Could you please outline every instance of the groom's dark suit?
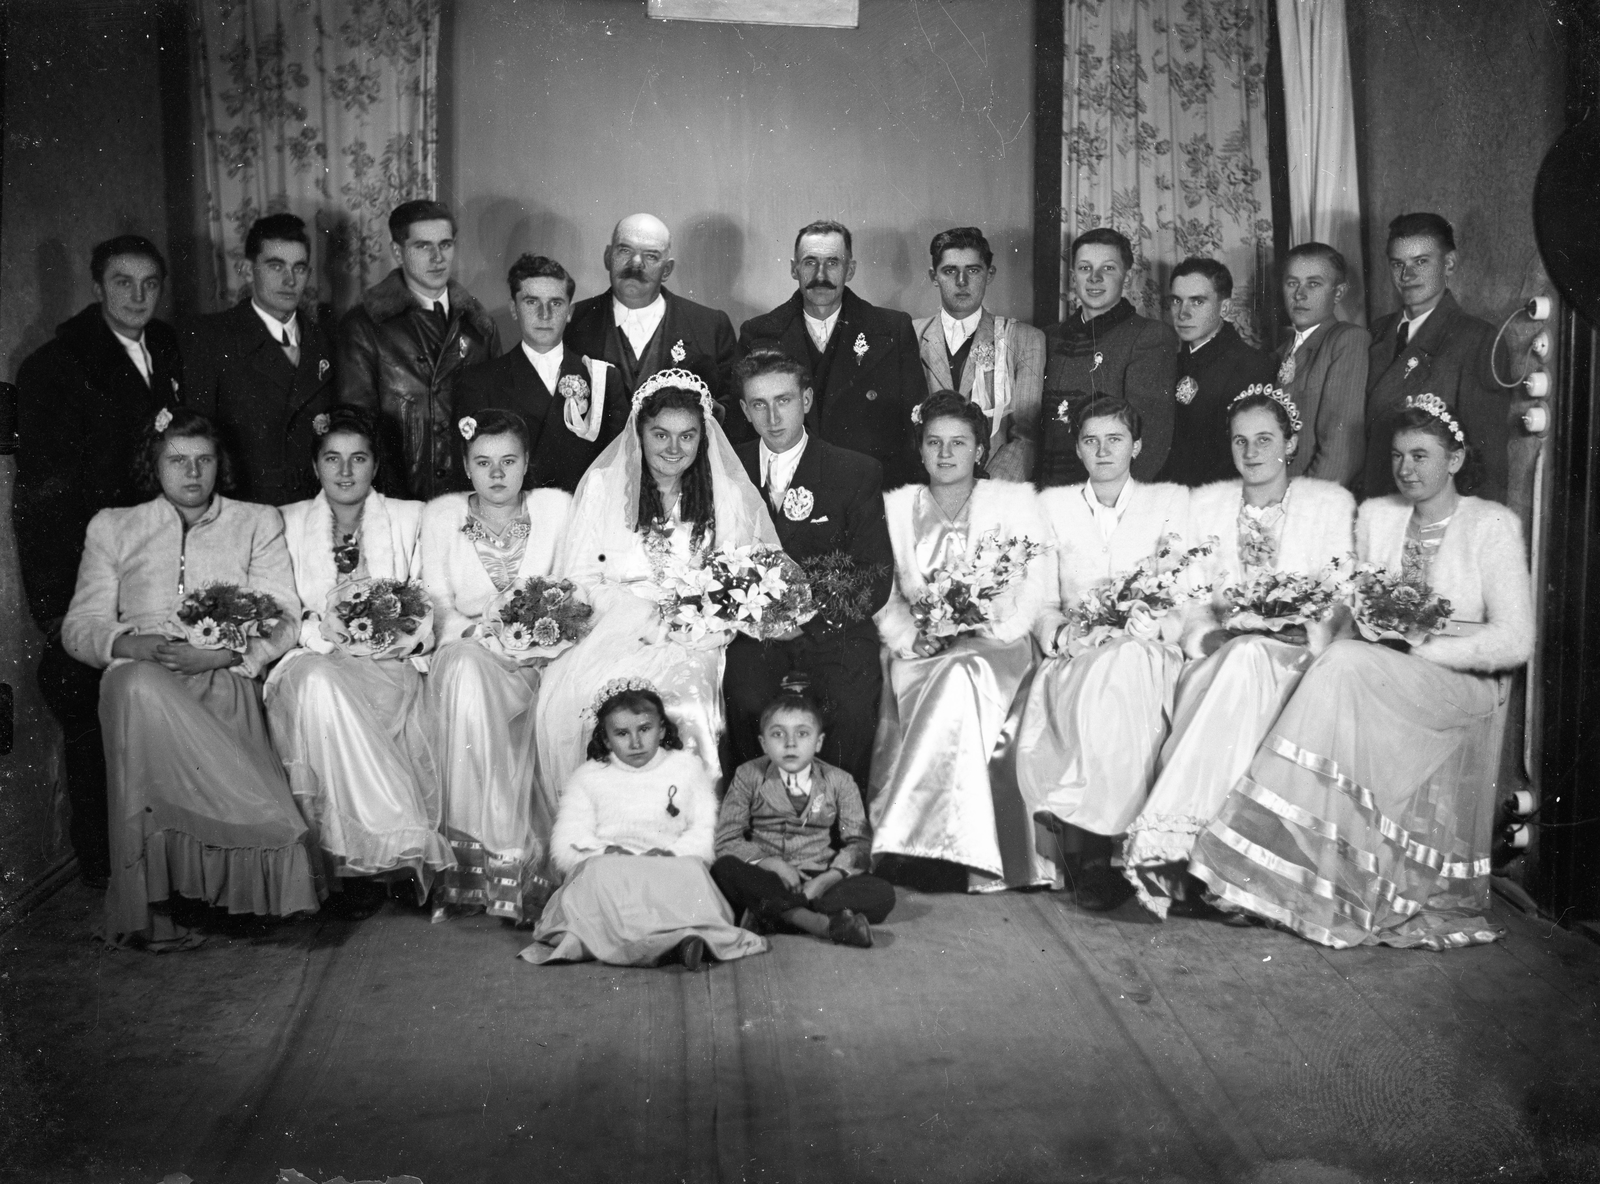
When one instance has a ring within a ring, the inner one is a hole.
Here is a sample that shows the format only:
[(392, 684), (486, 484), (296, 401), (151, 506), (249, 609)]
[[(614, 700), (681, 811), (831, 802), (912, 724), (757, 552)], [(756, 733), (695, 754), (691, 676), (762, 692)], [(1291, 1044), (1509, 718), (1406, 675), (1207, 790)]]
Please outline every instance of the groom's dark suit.
[[(741, 635), (728, 647), (724, 680), (729, 736), (736, 763), (761, 756), (758, 734), (760, 712), (777, 692), (784, 674), (801, 670), (811, 677), (811, 695), (820, 702), (827, 717), (822, 759), (849, 772), (865, 792), (881, 687), (877, 629), (870, 618), (834, 629), (818, 618), (802, 627), (802, 636), (789, 642), (759, 642)], [(893, 555), (883, 508), (881, 467), (874, 459), (830, 444), (811, 435), (788, 488), (791, 492), (808, 491), (813, 499), (808, 513), (792, 518), (781, 508), (773, 508), (773, 517), (782, 548), (797, 562), (832, 552), (848, 553), (864, 571), (877, 568), (871, 587), (873, 612), (887, 601), (892, 583)], [(753, 483), (761, 485), (759, 440), (738, 446), (737, 453)]]
[[(606, 390), (589, 394), (605, 400), (599, 436), (591, 443), (574, 434), (565, 423), (561, 398), (548, 389), (519, 344), (499, 357), (473, 367), (460, 376), (455, 393), (455, 416), (477, 416), (491, 407), (516, 413), (526, 421), (532, 442), (527, 483), (528, 488), (552, 487), (574, 492), (581, 477), (600, 452), (625, 426), (631, 405), (616, 366), (606, 368)], [(590, 384), (589, 368), (576, 350), (564, 347), (560, 373), (563, 379), (572, 374)], [(454, 488), (468, 489), (464, 467), (458, 463)]]

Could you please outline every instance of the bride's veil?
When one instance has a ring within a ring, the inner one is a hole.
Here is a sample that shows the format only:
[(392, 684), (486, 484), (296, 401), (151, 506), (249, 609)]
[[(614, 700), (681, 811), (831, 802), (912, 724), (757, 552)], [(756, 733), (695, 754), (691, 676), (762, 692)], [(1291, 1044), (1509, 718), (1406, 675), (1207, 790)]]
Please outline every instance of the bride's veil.
[(643, 453), (636, 421), (643, 398), (655, 391), (671, 387), (693, 392), (699, 397), (706, 426), (702, 445), (707, 451), (711, 471), (716, 524), (715, 544), (720, 547), (760, 543), (776, 547), (780, 545), (765, 499), (750, 480), (714, 414), (712, 397), (704, 382), (692, 372), (674, 369), (657, 373), (640, 386), (624, 429), (602, 452), (578, 483), (567, 531), (557, 549), (554, 571), (564, 574), (572, 571), (579, 556), (604, 553), (606, 537), (615, 538), (620, 523), (631, 531), (637, 528), (640, 481), (644, 471)]

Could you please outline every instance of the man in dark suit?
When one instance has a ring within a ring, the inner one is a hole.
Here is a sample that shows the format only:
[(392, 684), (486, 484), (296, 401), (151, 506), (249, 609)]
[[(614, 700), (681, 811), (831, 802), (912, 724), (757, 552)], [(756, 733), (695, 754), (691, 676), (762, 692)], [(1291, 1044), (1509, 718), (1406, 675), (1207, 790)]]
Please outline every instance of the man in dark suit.
[(728, 647), (723, 683), (730, 744), (737, 764), (760, 756), (759, 715), (790, 671), (803, 671), (828, 717), (822, 759), (849, 772), (864, 790), (867, 782), (881, 686), (877, 631), (870, 616), (889, 599), (893, 558), (883, 507), (880, 464), (868, 457), (833, 445), (808, 433), (807, 424), (814, 400), (805, 367), (778, 349), (756, 348), (741, 360), (735, 371), (742, 390), (742, 415), (760, 436), (736, 449), (749, 477), (767, 495), (780, 542), (787, 553), (798, 562), (837, 552), (849, 556), (862, 574), (867, 617), (851, 622), (823, 612), (787, 639), (763, 643), (740, 635)]
[(610, 279), (609, 291), (576, 304), (565, 332), (565, 344), (572, 353), (606, 361), (617, 368), (629, 398), (653, 373), (672, 368), (690, 370), (704, 380), (724, 412), (730, 410), (735, 343), (732, 324), (726, 313), (698, 304), (668, 290), (663, 285), (674, 269), (670, 231), (660, 219), (644, 213), (627, 216), (617, 224), (602, 257)]
[(232, 494), (241, 499), (279, 506), (314, 496), (319, 489), (310, 459), (314, 443), (313, 418), (334, 403), (333, 342), (321, 310), (299, 307), (309, 274), (310, 241), (301, 218), (282, 212), (257, 219), (245, 237), (243, 269), (250, 282), (250, 296), (230, 310), (198, 318), (185, 332), (183, 345), (188, 381), (186, 404), (214, 418), (230, 450), (236, 484)]
[(89, 262), (96, 302), (57, 327), (56, 337), (25, 359), (18, 372), (18, 446), (13, 515), (21, 568), (30, 611), (48, 641), (37, 672), (39, 689), (63, 729), (68, 794), (72, 809), (70, 837), (85, 880), (102, 887), (110, 873), (104, 757), (98, 714), (100, 671), (77, 662), (62, 647), (59, 627), (71, 601), (88, 522), (100, 509), (135, 505), (149, 497), (138, 488), (133, 467), (145, 430), (161, 407), (178, 404), (183, 390), (178, 337), (169, 325), (153, 318), (168, 270), (160, 251), (146, 238), (127, 234), (98, 244)]
[(1226, 413), (1227, 407), (1240, 392), (1252, 385), (1274, 383), (1278, 368), (1271, 356), (1247, 344), (1224, 315), (1233, 290), (1232, 274), (1225, 265), (1213, 259), (1192, 257), (1179, 264), (1170, 275), (1170, 298), (1174, 327), (1180, 340), (1171, 450), (1157, 480), (1194, 487), (1236, 477)]
[(1435, 213), (1410, 213), (1391, 221), (1387, 247), (1391, 277), (1402, 303), (1402, 311), (1386, 315), (1373, 324), (1366, 395), (1367, 440), (1362, 492), (1369, 498), (1395, 491), (1391, 465), (1393, 423), (1409, 396), (1431, 393), (1443, 400), (1459, 421), (1469, 449), (1469, 478), (1463, 481), (1464, 491), (1501, 502), (1507, 497), (1509, 424), (1507, 395), (1494, 380), (1491, 363), (1495, 328), (1463, 311), (1447, 287), (1458, 260), (1451, 223)]
[[(872, 306), (846, 287), (856, 270), (850, 231), (839, 223), (824, 221), (810, 224), (797, 234), (791, 271), (799, 290), (784, 305), (743, 323), (739, 341), (741, 355), (761, 346), (775, 347), (806, 367), (815, 399), (805, 421), (809, 430), (825, 441), (869, 455), (882, 464), (887, 487), (923, 479), (912, 441), (910, 412), (929, 395), (914, 328), (907, 313)], [(730, 431), (737, 427), (730, 415)]]
[[(515, 412), (527, 422), (533, 443), (527, 478), (528, 487), (555, 487), (571, 492), (599, 452), (625, 425), (631, 404), (616, 367), (598, 358), (585, 357), (564, 347), (563, 336), (571, 311), (575, 281), (558, 261), (524, 253), (508, 271), (512, 310), (520, 330), (520, 346), (495, 359), (464, 373), (456, 391), (456, 420), (492, 407)], [(459, 488), (468, 487), (462, 467)]]
[(1288, 469), (1290, 477), (1304, 475), (1349, 486), (1361, 475), (1365, 450), (1364, 407), (1370, 337), (1361, 326), (1337, 320), (1336, 311), (1347, 289), (1347, 264), (1342, 254), (1327, 244), (1312, 242), (1293, 247), (1286, 259), (1282, 290), (1294, 332), (1277, 350), (1279, 365), (1277, 383), (1294, 401), (1304, 426)]

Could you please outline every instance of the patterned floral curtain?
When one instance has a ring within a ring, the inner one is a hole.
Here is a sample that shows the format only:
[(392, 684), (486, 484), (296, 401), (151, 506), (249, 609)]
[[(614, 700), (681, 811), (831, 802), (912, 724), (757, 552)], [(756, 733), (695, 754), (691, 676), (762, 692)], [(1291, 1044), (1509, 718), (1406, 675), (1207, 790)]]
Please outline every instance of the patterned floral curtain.
[(399, 202), (437, 193), (436, 74), (441, 0), (193, 0), (197, 31), (195, 50), (204, 128), (208, 212), (216, 297), (226, 305), (242, 296), (245, 285), (237, 270), (247, 229), (262, 214), (288, 211), (305, 218), (313, 237), (313, 299), (344, 309), (390, 271), (386, 215)]
[(1247, 340), (1261, 344), (1275, 322), (1270, 191), (1267, 174), (1268, 132), (1265, 104), (1269, 0), (1065, 0), (1065, 37), (1062, 184), (1062, 316), (1070, 294), (1068, 244), (1081, 231), (1108, 224), (1125, 234), (1135, 247), (1135, 267), (1125, 293), (1141, 314), (1160, 317), (1171, 267), (1189, 255), (1210, 256), (1227, 264), (1236, 282), (1230, 317)]

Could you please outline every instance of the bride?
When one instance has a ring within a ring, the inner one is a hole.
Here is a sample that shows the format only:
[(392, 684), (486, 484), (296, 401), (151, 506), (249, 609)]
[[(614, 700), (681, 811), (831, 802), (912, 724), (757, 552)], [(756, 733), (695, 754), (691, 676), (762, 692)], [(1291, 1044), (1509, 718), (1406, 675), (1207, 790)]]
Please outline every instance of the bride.
[(712, 634), (692, 645), (669, 635), (658, 606), (670, 564), (700, 564), (712, 550), (754, 544), (780, 545), (763, 498), (748, 478), (713, 414), (714, 403), (706, 384), (692, 372), (670, 368), (647, 379), (635, 394), (628, 424), (580, 480), (567, 532), (556, 554), (555, 574), (578, 583), (595, 609), (593, 632), (550, 665), (538, 708), (537, 736), (541, 773), (546, 786), (561, 787), (585, 759), (587, 736), (582, 712), (602, 685), (617, 678), (647, 678), (659, 691), (688, 751), (698, 757), (714, 780), (721, 772), (716, 748), (723, 725), (721, 681), (726, 634)]

